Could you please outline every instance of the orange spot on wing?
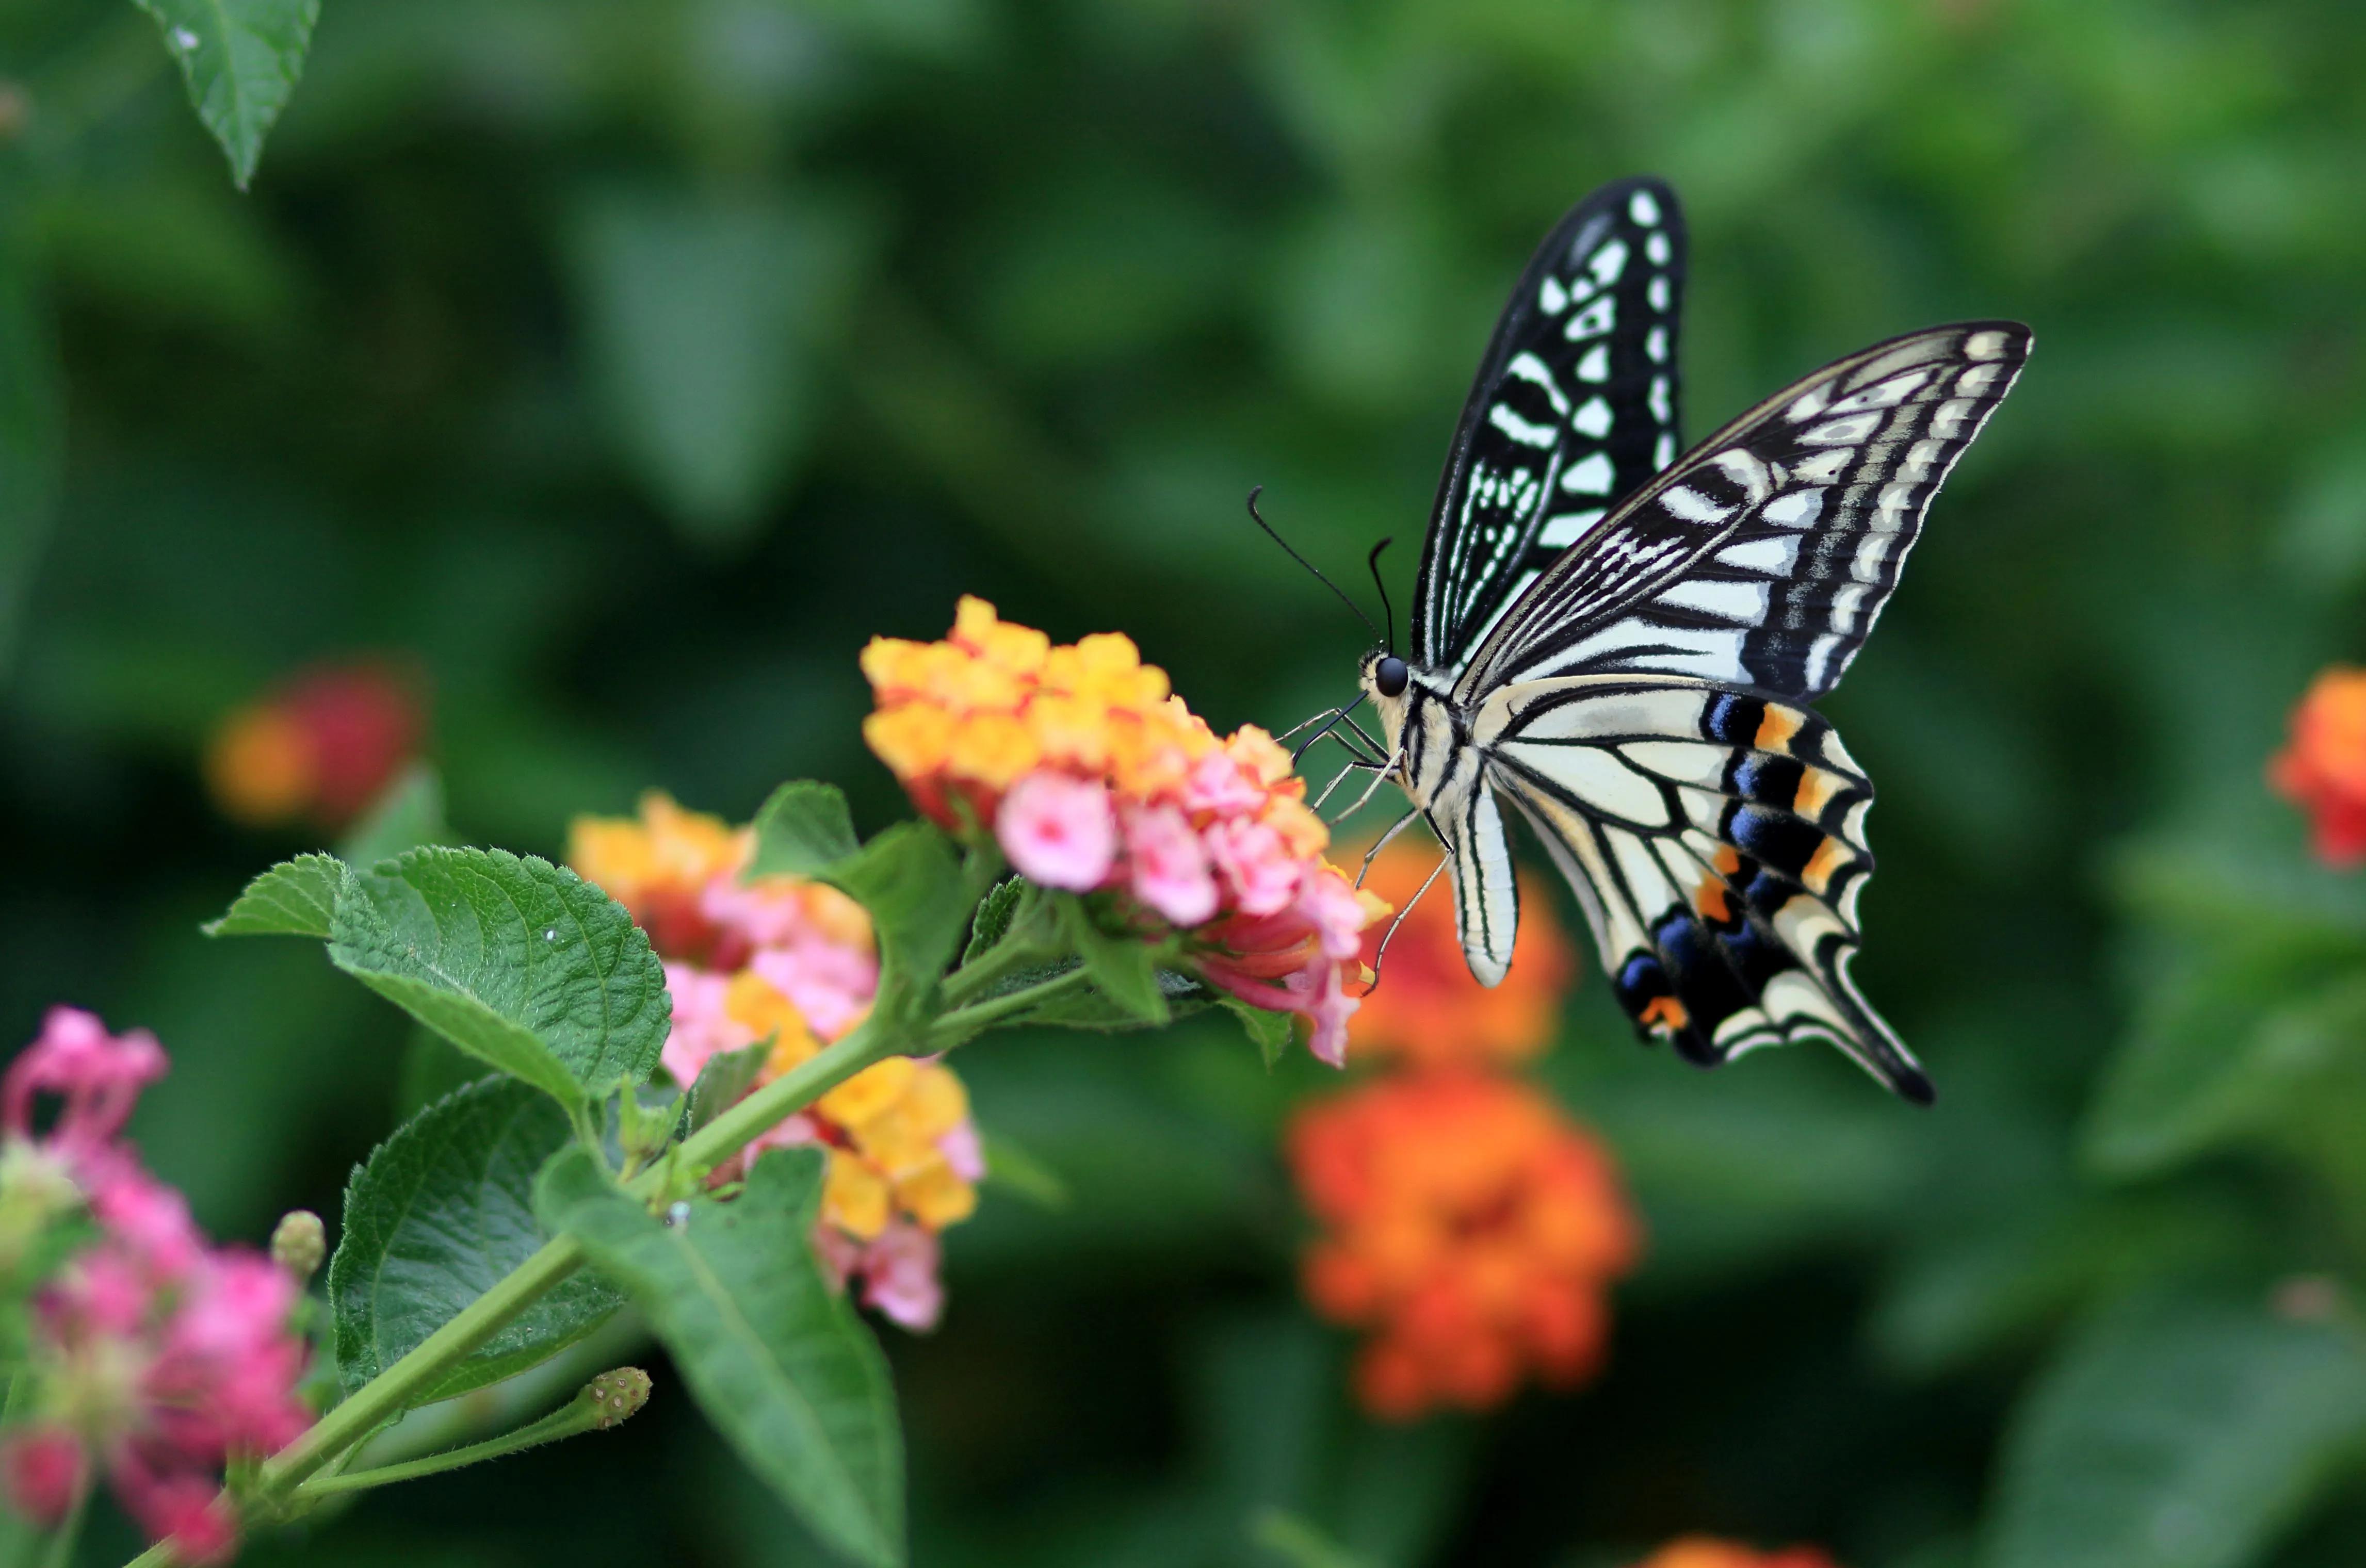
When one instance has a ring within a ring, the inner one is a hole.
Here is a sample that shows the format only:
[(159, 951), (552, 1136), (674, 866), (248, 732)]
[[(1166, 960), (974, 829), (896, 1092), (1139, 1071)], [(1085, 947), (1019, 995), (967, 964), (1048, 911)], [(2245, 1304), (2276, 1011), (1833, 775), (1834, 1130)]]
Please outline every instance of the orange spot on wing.
[(1785, 753), (1790, 741), (1802, 727), (1804, 716), (1797, 711), (1769, 702), (1765, 705), (1763, 716), (1753, 741), (1756, 749), (1775, 753)]
[(1843, 782), (1840, 776), (1811, 767), (1805, 771), (1796, 795), (1793, 809), (1797, 813), (1812, 821), (1818, 818), (1833, 799), (1842, 791)]
[(1820, 895), (1825, 891), (1830, 878), (1849, 854), (1847, 847), (1838, 836), (1827, 836), (1802, 868), (1801, 879), (1802, 884)]
[(1737, 873), (1741, 866), (1741, 856), (1734, 846), (1725, 844), (1718, 844), (1711, 856), (1711, 863), (1720, 874), (1729, 877)]
[(1675, 1032), (1684, 1029), (1690, 1017), (1682, 1002), (1670, 995), (1653, 998), (1640, 1012), (1639, 1019), (1646, 1026)]

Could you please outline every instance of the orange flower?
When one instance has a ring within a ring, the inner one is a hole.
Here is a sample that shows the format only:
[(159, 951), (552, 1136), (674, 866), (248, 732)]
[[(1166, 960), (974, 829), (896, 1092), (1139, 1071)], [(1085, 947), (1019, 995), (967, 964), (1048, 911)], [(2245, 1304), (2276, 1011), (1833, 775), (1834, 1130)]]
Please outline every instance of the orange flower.
[(1688, 1535), (1666, 1544), (1635, 1568), (1836, 1568), (1831, 1559), (1820, 1549), (1801, 1545), (1763, 1553), (1736, 1542), (1698, 1535)]
[(381, 664), (364, 662), (315, 666), (221, 721), (208, 743), (203, 765), (208, 788), (223, 814), (248, 825), (265, 826), (304, 819), (332, 831), (347, 824), (373, 801), (415, 751), (424, 724), (422, 705), (413, 684)]
[(2366, 669), (2333, 666), (2319, 674), (2291, 715), (2289, 744), (2269, 764), (2269, 778), (2274, 789), (2303, 806), (2312, 816), (2315, 854), (2330, 865), (2346, 868), (2366, 860)]
[(950, 637), (935, 644), (874, 638), (861, 657), (878, 705), (863, 733), (922, 812), (950, 831), (992, 838), (1011, 867), (1038, 886), (1078, 893), (1110, 893), (1146, 936), (1189, 933), (1188, 955), (1210, 982), (1248, 1004), (1308, 1017), (1314, 1054), (1336, 1065), (1362, 982), (1358, 937), (1387, 908), (1376, 899), (1358, 899), (1323, 858), (1329, 830), (1307, 806), (1287, 752), (1254, 726), (1222, 741), (1171, 692), (1167, 677), (1121, 633), (1098, 633), (1055, 647), (1042, 633), (1001, 622), (986, 601), (964, 596)]
[(1433, 1071), (1380, 1080), (1300, 1110), (1288, 1131), (1288, 1154), (1304, 1202), (1325, 1232), (1304, 1258), (1304, 1288), (1316, 1312), (1336, 1322), (1372, 1330), (1359, 1356), (1356, 1383), (1365, 1406), (1382, 1417), (1407, 1419), (1442, 1404), (1480, 1410), (1503, 1403), (1527, 1376), (1561, 1388), (1582, 1382), (1598, 1367), (1607, 1329), (1606, 1284), (1633, 1265), (1639, 1232), (1606, 1152), (1532, 1087), (1466, 1071)]
[[(1482, 987), (1470, 974), (1455, 928), (1450, 889), (1437, 889), (1411, 906), (1390, 942), (1379, 980), (1349, 1026), (1349, 1051), (1357, 1061), (1390, 1058), (1424, 1067), (1519, 1063), (1534, 1058), (1556, 1035), (1560, 1000), (1580, 971), (1574, 953), (1542, 889), (1524, 876), (1520, 922), (1509, 975), (1497, 988)], [(1436, 867), (1437, 850), (1399, 840), (1375, 858), (1364, 886), (1396, 907), (1403, 908)], [(1374, 966), (1385, 925), (1367, 933), (1364, 962)]]

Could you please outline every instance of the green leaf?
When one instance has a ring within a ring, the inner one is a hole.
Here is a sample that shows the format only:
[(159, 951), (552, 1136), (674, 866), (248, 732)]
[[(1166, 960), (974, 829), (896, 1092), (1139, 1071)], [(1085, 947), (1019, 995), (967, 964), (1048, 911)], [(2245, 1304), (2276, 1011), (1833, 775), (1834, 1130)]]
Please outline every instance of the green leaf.
[(701, 1407), (743, 1459), (824, 1540), (865, 1563), (894, 1565), (905, 1561), (902, 1443), (885, 1359), (846, 1300), (824, 1277), (809, 1248), (825, 1165), (817, 1149), (775, 1150), (760, 1158), (735, 1200), (693, 1199), (674, 1223), (660, 1222), (614, 1185), (587, 1150), (565, 1150), (543, 1175), (536, 1198), (546, 1224), (577, 1236), (596, 1268), (626, 1289), (666, 1345)]
[(694, 1132), (744, 1095), (756, 1081), (771, 1053), (772, 1042), (769, 1038), (737, 1050), (717, 1052), (708, 1059), (689, 1093), (689, 1128)]
[(339, 890), (350, 875), (344, 864), (331, 855), (306, 854), (279, 864), (253, 879), (223, 915), (200, 928), (210, 936), (243, 935), (288, 935), (327, 939), (331, 934)]
[[(548, 1240), (535, 1218), (534, 1184), (542, 1166), (572, 1138), (572, 1121), (558, 1105), (525, 1083), (493, 1078), (451, 1093), (399, 1130), (356, 1170), (346, 1190), (340, 1245), (329, 1268), (328, 1283), (340, 1375), (349, 1393), (422, 1342)], [(502, 1380), (546, 1359), (595, 1329), (624, 1303), (620, 1294), (598, 1278), (580, 1273), (555, 1288), (412, 1402), (422, 1405)]]
[(1061, 928), (1086, 966), (1095, 991), (1110, 1002), (1121, 1014), (1145, 1025), (1164, 1025), (1170, 1016), (1155, 960), (1155, 945), (1133, 934), (1108, 934), (1099, 927), (1084, 900), (1072, 896), (1060, 900)]
[(2348, 1057), (2366, 1054), (2359, 1043), (2366, 1027), (2366, 986), (2354, 978), (2366, 951), (2345, 934), (2259, 940), (2193, 961), (2147, 996), (2130, 1038), (2106, 1069), (2084, 1136), (2086, 1154), (2098, 1170), (2118, 1176), (2151, 1175), (2275, 1120), (2310, 1083)]
[(960, 865), (949, 838), (930, 824), (907, 821), (883, 831), (854, 855), (828, 868), (819, 878), (852, 896), (871, 915), (881, 955), (880, 1006), (905, 1009), (928, 993), (959, 946), (971, 912)]
[(2074, 1339), (2029, 1392), (2007, 1436), (1983, 1568), (2234, 1568), (2264, 1551), (2366, 1435), (2366, 1354), (2346, 1328), (2282, 1320), (2250, 1310), (2198, 1301), (2146, 1301), (2100, 1318)]
[(413, 762), (377, 798), (338, 851), (340, 858), (364, 870), (413, 848), (451, 842), (445, 816), (443, 784), (435, 769), (424, 762)]
[(332, 961), (467, 1051), (573, 1106), (621, 1081), (642, 1082), (655, 1068), (670, 1021), (661, 964), (623, 907), (569, 870), (502, 851), (428, 848), (411, 851), (377, 874), (355, 874), (335, 910), (330, 953)]
[(979, 903), (972, 923), (971, 935), (963, 951), (962, 961), (965, 965), (1004, 940), (1022, 902), (1034, 889), (1023, 878), (1013, 876), (995, 885)]
[(1239, 1022), (1250, 1040), (1257, 1048), (1264, 1064), (1269, 1069), (1278, 1065), (1286, 1054), (1294, 1037), (1293, 1014), (1256, 1007), (1234, 997), (1222, 996), (1220, 1004)]
[(823, 413), (819, 364), (843, 324), (867, 226), (844, 205), (825, 198), (614, 192), (586, 202), (570, 227), (571, 261), (594, 376), (620, 448), (683, 535), (696, 543), (729, 548), (749, 539), (806, 454)]
[(14, 661), (21, 617), (29, 599), (32, 577), (53, 525), (58, 494), (62, 420), (59, 368), (43, 304), (39, 296), (26, 221), (27, 190), (14, 170), (0, 166), (0, 683), (6, 679)]
[(192, 105), (228, 158), (236, 186), (246, 189), (257, 164), (265, 135), (285, 106), (299, 77), (319, 10), (319, 0), (134, 0), (160, 25), (167, 48), (180, 68)]
[(813, 780), (793, 780), (779, 787), (760, 810), (754, 821), (757, 848), (746, 876), (789, 875), (812, 877), (858, 853), (859, 846), (844, 795), (836, 786)]

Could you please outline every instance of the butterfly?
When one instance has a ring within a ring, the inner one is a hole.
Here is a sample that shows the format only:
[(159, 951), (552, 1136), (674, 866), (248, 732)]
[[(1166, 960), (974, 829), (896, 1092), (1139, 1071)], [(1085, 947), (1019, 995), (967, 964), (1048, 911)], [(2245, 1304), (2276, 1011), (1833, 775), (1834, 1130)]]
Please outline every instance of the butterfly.
[(1420, 563), (1407, 659), (1387, 645), (1362, 659), (1358, 683), (1382, 721), (1363, 766), (1398, 785), (1445, 847), (1460, 941), (1471, 973), (1488, 986), (1505, 976), (1520, 911), (1506, 822), (1525, 820), (1575, 892), (1618, 1001), (1641, 1034), (1707, 1067), (1764, 1046), (1823, 1037), (1905, 1099), (1930, 1103), (1932, 1081), (1851, 981), (1858, 901), (1873, 865), (1863, 831), (1873, 786), (1812, 704), (1838, 683), (1888, 598), (1937, 488), (2013, 384), (2032, 345), (2027, 327), (2001, 319), (1935, 327), (1871, 345), (1779, 390), (1680, 455), (1676, 354), (1686, 234), (1675, 194), (1658, 179), (1631, 178), (1595, 190), (1553, 229), (1523, 273), (1483, 358), (1447, 461)]

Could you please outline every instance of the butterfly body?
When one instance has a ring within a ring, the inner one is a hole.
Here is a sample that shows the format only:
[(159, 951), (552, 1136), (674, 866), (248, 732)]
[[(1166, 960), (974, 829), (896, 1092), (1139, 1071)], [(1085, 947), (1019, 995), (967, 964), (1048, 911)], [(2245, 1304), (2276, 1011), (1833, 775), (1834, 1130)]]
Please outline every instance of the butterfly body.
[(1703, 1066), (1803, 1036), (1829, 1038), (1905, 1098), (1929, 1101), (1931, 1081), (1848, 980), (1859, 894), (1873, 864), (1862, 832), (1873, 789), (1811, 703), (1839, 679), (1885, 602), (1937, 485), (2011, 384), (2029, 346), (2026, 328), (2000, 320), (1935, 328), (1877, 344), (1801, 379), (1678, 456), (1673, 357), (1684, 257), (1681, 210), (1663, 184), (1632, 179), (1596, 191), (1554, 230), (1526, 271), (1483, 362), (1440, 487), (1414, 605), (1412, 658), (1369, 655), (1360, 682), (1381, 719), (1385, 770), (1447, 848), (1461, 941), (1473, 975), (1492, 986), (1507, 971), (1519, 906), (1506, 824), (1519, 816), (1545, 846), (1583, 906), (1617, 996), (1640, 1031)]

